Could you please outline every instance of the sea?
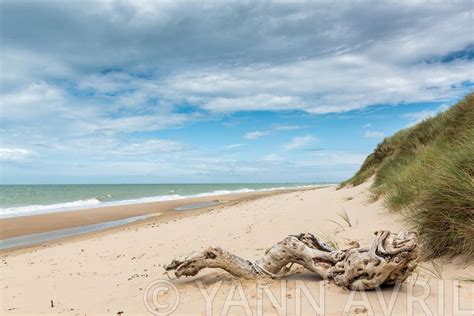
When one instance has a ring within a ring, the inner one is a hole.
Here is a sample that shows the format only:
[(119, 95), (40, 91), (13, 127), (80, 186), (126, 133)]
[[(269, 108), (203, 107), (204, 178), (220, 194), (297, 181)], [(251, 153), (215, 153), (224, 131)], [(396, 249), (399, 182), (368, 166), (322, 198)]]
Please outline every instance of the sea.
[(162, 201), (176, 200), (193, 197), (202, 197), (214, 195), (260, 191), (268, 191), (273, 190), (327, 185), (332, 183), (237, 183), (235, 184), (83, 184), (61, 185), (0, 185), (0, 218), (14, 217), (91, 208)]

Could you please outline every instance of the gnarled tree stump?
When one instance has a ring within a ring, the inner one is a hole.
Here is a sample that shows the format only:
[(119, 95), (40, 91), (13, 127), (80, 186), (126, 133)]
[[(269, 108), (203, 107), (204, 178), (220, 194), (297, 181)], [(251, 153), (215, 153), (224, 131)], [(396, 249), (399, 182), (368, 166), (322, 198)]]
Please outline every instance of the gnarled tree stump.
[(347, 249), (341, 250), (333, 248), (314, 235), (307, 233), (296, 235), (291, 235), (267, 250), (261, 259), (254, 261), (244, 259), (219, 247), (211, 247), (185, 258), (177, 258), (163, 268), (167, 271), (174, 270), (176, 277), (196, 275), (199, 271), (205, 268), (220, 268), (237, 277), (249, 279), (254, 279), (266, 277), (277, 278), (285, 276), (289, 270), (287, 264), (298, 264), (315, 273), (324, 279), (333, 280), (335, 284), (353, 290), (370, 290), (382, 285), (392, 285), (396, 283), (405, 281), (415, 268), (419, 258), (419, 249), (417, 245), (417, 234), (412, 232), (402, 232), (395, 234), (385, 231), (378, 231), (370, 248), (357, 245)]

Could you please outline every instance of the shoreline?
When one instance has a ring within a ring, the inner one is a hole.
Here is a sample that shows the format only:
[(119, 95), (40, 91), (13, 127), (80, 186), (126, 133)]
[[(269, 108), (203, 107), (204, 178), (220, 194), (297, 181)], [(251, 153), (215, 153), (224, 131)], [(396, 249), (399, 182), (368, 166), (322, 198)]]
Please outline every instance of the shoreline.
[[(202, 198), (214, 196), (258, 192), (269, 192), (277, 190), (296, 190), (337, 184), (339, 183), (299, 183), (237, 183), (187, 184), (108, 184), (98, 185), (94, 184), (88, 185), (75, 184), (41, 185), (0, 185), (0, 191), (5, 195), (0, 208), (0, 219), (47, 214), (52, 213), (121, 206), (181, 200), (195, 198)], [(23, 195), (38, 195), (35, 200), (28, 199), (17, 203), (17, 197)], [(57, 194), (68, 198), (65, 200), (51, 200), (52, 196)], [(85, 191), (80, 187), (89, 188), (81, 195), (71, 196), (76, 190)], [(124, 191), (123, 186), (127, 187), (132, 193), (123, 195)], [(139, 189), (143, 187), (152, 186), (154, 191)], [(137, 188), (141, 193), (137, 192), (133, 193)], [(30, 186), (32, 191), (28, 192)], [(14, 198), (9, 198), (10, 194)], [(162, 186), (170, 186), (165, 188)], [(106, 190), (109, 194), (102, 190)]]
[[(386, 209), (381, 201), (370, 202), (369, 184), (338, 190), (334, 186), (310, 189), (247, 195), (216, 206), (188, 211), (172, 211), (137, 222), (92, 233), (48, 242), (44, 245), (0, 252), (2, 268), (2, 314), (10, 315), (63, 314), (110, 314), (141, 315), (147, 313), (147, 304), (153, 301), (145, 297), (145, 289), (161, 279), (175, 286), (181, 298), (175, 314), (205, 314), (209, 309), (196, 282), (201, 281), (209, 292), (216, 290), (212, 308), (217, 313), (223, 312), (230, 293), (234, 293), (236, 283), (243, 287), (239, 293), (246, 296), (252, 314), (259, 308), (257, 281), (237, 279), (220, 270), (206, 269), (193, 277), (169, 280), (162, 267), (176, 258), (216, 245), (249, 260), (260, 258), (266, 249), (289, 235), (305, 232), (315, 233), (344, 250), (356, 241), (362, 245), (370, 245), (373, 239), (373, 232), (382, 229), (394, 232), (407, 228), (400, 217)], [(468, 283), (452, 283), (474, 273), (474, 265), (460, 265), (457, 259), (448, 258), (436, 260), (442, 268), (442, 278), (446, 285), (440, 290), (437, 281), (430, 272), (431, 262), (420, 262), (424, 269), (419, 269), (400, 289), (389, 287), (382, 289), (385, 301), (394, 296), (393, 315), (405, 314), (410, 291), (417, 297), (421, 297), (420, 286), (409, 289), (411, 282), (419, 281), (433, 289), (425, 302), (430, 306), (437, 306), (438, 298), (446, 294), (446, 307), (456, 306), (469, 310), (474, 290)], [(339, 315), (344, 313), (346, 304), (353, 299), (349, 292), (294, 265), (290, 276), (282, 280), (270, 280), (267, 285), (272, 293), (279, 293), (283, 287), (286, 291), (287, 314), (315, 314), (310, 304), (303, 304), (299, 313), (295, 312), (298, 283), (307, 286), (311, 293), (323, 293), (325, 315)], [(378, 291), (367, 291), (368, 303), (367, 308), (373, 308), (373, 314), (384, 314)], [(265, 314), (275, 313), (274, 304), (264, 299), (262, 308)], [(159, 297), (163, 304), (170, 304), (172, 297), (166, 294)], [(414, 305), (413, 314), (423, 314), (420, 305)], [(453, 301), (452, 288), (459, 292), (459, 301)], [(340, 217), (341, 208), (347, 212), (348, 223)], [(234, 312), (243, 312), (242, 306), (236, 306)], [(317, 300), (321, 298), (318, 294), (310, 294)]]
[[(43, 241), (32, 241), (23, 245), (0, 249), (0, 254), (8, 254), (15, 251), (45, 246), (51, 244), (73, 239), (84, 238), (129, 227), (142, 225), (149, 222), (163, 223), (199, 214), (238, 203), (290, 192), (314, 190), (332, 185), (305, 188), (285, 189), (224, 194), (164, 201), (100, 207), (16, 217), (0, 218), (0, 243), (12, 239), (26, 237), (69, 230), (85, 228), (106, 223), (118, 222), (118, 225), (92, 231), (81, 232), (71, 235), (61, 236)], [(125, 224), (119, 224), (122, 220), (143, 217)]]

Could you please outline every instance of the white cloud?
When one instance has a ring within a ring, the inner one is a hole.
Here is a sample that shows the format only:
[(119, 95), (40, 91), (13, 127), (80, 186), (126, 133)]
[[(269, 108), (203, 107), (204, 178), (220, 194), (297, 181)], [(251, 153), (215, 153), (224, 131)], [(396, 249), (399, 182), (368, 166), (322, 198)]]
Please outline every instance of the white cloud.
[[(124, 1), (97, 5), (92, 16), (79, 3), (70, 2), (64, 6), (58, 6), (53, 2), (37, 3), (38, 11), (12, 2), (3, 4), (4, 16), (2, 62), (1, 87), (9, 93), (3, 95), (13, 102), (24, 98), (23, 88), (39, 82), (61, 83), (106, 102), (106, 111), (122, 106), (148, 110), (150, 100), (160, 100), (159, 107), (168, 106), (170, 111), (177, 104), (188, 101), (214, 113), (254, 110), (300, 110), (315, 114), (347, 111), (366, 107), (374, 104), (454, 99), (467, 92), (461, 83), (474, 80), (470, 60), (460, 59), (447, 63), (439, 62), (446, 55), (472, 46), (470, 4), (462, 2), (439, 3), (429, 8), (422, 2), (402, 2), (395, 5), (366, 0), (354, 5), (310, 2), (289, 4), (269, 3), (259, 6), (249, 3), (232, 3), (225, 9), (211, 3), (205, 6), (180, 2), (162, 3)], [(53, 34), (57, 40), (50, 43), (28, 36), (26, 30), (35, 29), (44, 34)], [(57, 20), (68, 21), (60, 31), (52, 26)], [(28, 23), (18, 27), (16, 15), (21, 15)], [(97, 30), (92, 35), (84, 25)], [(184, 18), (188, 23), (173, 23)], [(178, 39), (168, 34), (182, 34)], [(204, 23), (201, 16), (209, 17)], [(257, 25), (261, 32), (254, 32)]]
[(438, 109), (431, 110), (427, 109), (416, 112), (411, 112), (401, 115), (405, 118), (410, 120), (409, 126), (411, 126), (419, 123), (431, 117), (435, 116), (441, 112), (445, 111), (448, 107), (446, 105), (442, 105), (437, 108)]
[(223, 148), (227, 149), (232, 149), (242, 147), (242, 144), (237, 143), (239, 144), (234, 144), (228, 145)]
[[(97, 6), (95, 15), (91, 16), (84, 8), (73, 3), (60, 8), (52, 3), (36, 4), (46, 10), (37, 10), (34, 19), (27, 19), (31, 25), (17, 26), (15, 14), (33, 14), (21, 6), (16, 7), (13, 2), (4, 5), (5, 26), (1, 29), (4, 40), (1, 63), (4, 70), (0, 77), (6, 116), (19, 118), (40, 113), (54, 114), (59, 104), (66, 110), (74, 111), (77, 103), (86, 106), (84, 100), (74, 100), (61, 89), (65, 82), (73, 92), (88, 96), (103, 123), (117, 129), (126, 125), (125, 131), (153, 130), (182, 124), (199, 117), (173, 113), (175, 106), (187, 102), (214, 113), (223, 113), (252, 110), (299, 110), (317, 114), (360, 109), (374, 104), (454, 99), (468, 91), (461, 83), (474, 80), (471, 61), (462, 59), (443, 64), (440, 59), (447, 54), (464, 49), (472, 44), (470, 25), (469, 5), (461, 2), (445, 3), (427, 9), (424, 3), (379, 4), (373, 1), (361, 1), (357, 5), (331, 4), (327, 3), (287, 4), (292, 10), (283, 10), (280, 3), (268, 3), (259, 8), (251, 4), (231, 4), (227, 11), (212, 4), (203, 7), (192, 4), (175, 3), (171, 4), (134, 3), (125, 1), (119, 5), (115, 2)], [(26, 38), (22, 27), (54, 33), (58, 41), (47, 44), (34, 38)], [(55, 19), (71, 21), (62, 30), (50, 29)], [(188, 24), (173, 23), (177, 16), (188, 19)], [(159, 117), (148, 123), (141, 113)], [(99, 31), (91, 35), (82, 23)], [(254, 32), (255, 25), (263, 25), (262, 32)], [(178, 38), (169, 39), (169, 34), (183, 34)], [(156, 34), (156, 41), (148, 41), (150, 34)], [(211, 18), (202, 23), (203, 13)], [(121, 34), (121, 39), (114, 38), (116, 33)], [(240, 21), (235, 24), (223, 21)], [(170, 71), (159, 71), (163, 67)]]
[(250, 140), (252, 140), (266, 136), (267, 136), (271, 133), (268, 131), (255, 131), (251, 132), (248, 132), (244, 134), (244, 138)]
[(238, 111), (261, 110), (288, 110), (302, 107), (303, 105), (297, 96), (281, 96), (270, 94), (258, 94), (251, 96), (244, 96), (228, 98), (219, 97), (210, 99), (209, 101), (203, 103), (202, 105), (205, 109), (217, 112), (233, 112)]
[(31, 156), (33, 154), (30, 150), (18, 148), (0, 148), (0, 160), (5, 161), (20, 161), (25, 159)]
[(279, 130), (283, 131), (290, 130), (296, 130), (300, 129), (307, 128), (307, 126), (301, 125), (295, 125), (279, 124), (275, 124), (271, 127), (275, 130)]
[(287, 150), (291, 150), (301, 148), (306, 146), (310, 144), (315, 141), (316, 138), (312, 136), (308, 135), (307, 136), (303, 136), (295, 137), (292, 139), (290, 143), (284, 145), (284, 148)]
[[(413, 102), (439, 100), (455, 98), (467, 92), (467, 88), (459, 83), (467, 81), (474, 81), (470, 61), (465, 60), (448, 63), (416, 63), (408, 65), (397, 64), (392, 61), (375, 61), (368, 52), (359, 52), (340, 56), (334, 55), (307, 59), (284, 64), (271, 65), (261, 68), (227, 68), (192, 72), (164, 81), (166, 89), (180, 95), (199, 96), (198, 102), (203, 108), (217, 113), (256, 110), (299, 110), (317, 114), (340, 112), (363, 108), (375, 104), (394, 104), (402, 102)], [(199, 87), (195, 87), (195, 82), (200, 82)], [(218, 95), (231, 95), (224, 98)], [(453, 89), (453, 83), (459, 84)]]
[(297, 163), (300, 165), (307, 166), (324, 166), (345, 165), (349, 165), (360, 166), (363, 162), (367, 156), (367, 154), (352, 153), (348, 152), (340, 151), (322, 151), (318, 152), (314, 152), (306, 155), (312, 159), (308, 160), (304, 160)]
[(8, 92), (0, 95), (0, 106), (2, 115), (4, 119), (7, 119), (23, 121), (51, 115), (55, 113), (61, 112), (64, 100), (64, 95), (60, 89), (44, 82), (35, 82), (37, 83), (32, 83), (15, 91)]
[(141, 142), (134, 142), (118, 148), (118, 153), (133, 155), (145, 154), (164, 153), (176, 152), (184, 150), (185, 146), (178, 142), (173, 141), (169, 140), (157, 139), (154, 139)]
[(187, 122), (198, 119), (201, 115), (197, 114), (193, 114), (164, 113), (154, 113), (146, 115), (137, 115), (113, 118), (98, 118), (98, 121), (93, 123), (93, 129), (98, 130), (109, 129), (118, 132), (128, 132), (147, 131), (151, 131), (180, 126)]
[[(151, 159), (154, 157), (166, 157), (179, 155), (191, 150), (188, 146), (180, 142), (164, 139), (132, 140), (122, 141), (118, 140), (115, 136), (110, 137), (105, 137), (92, 140), (89, 138), (80, 138), (72, 141), (70, 145), (74, 147), (76, 151), (82, 155), (87, 155), (94, 154), (100, 157), (107, 158), (107, 157), (112, 158), (140, 156), (144, 158)], [(62, 149), (69, 150), (71, 149), (67, 147)]]
[(364, 137), (367, 138), (384, 138), (386, 136), (385, 133), (384, 133), (380, 131), (372, 131), (368, 130), (364, 133)]
[(270, 153), (272, 154), (265, 155), (262, 159), (262, 160), (272, 162), (283, 161), (284, 159), (278, 155), (274, 153)]
[[(361, 0), (354, 4), (325, 2), (265, 2), (259, 5), (251, 2), (231, 2), (226, 7), (210, 2), (204, 5), (190, 2), (139, 1), (99, 2), (94, 4), (94, 14), (90, 14), (90, 7), (76, 0), (59, 5), (54, 1), (4, 1), (0, 3), (2, 13), (0, 75), (1, 136), (9, 141), (4, 146), (10, 148), (31, 148), (35, 144), (48, 144), (51, 148), (37, 148), (42, 151), (55, 150), (66, 160), (79, 154), (90, 160), (115, 155), (128, 160), (137, 159), (131, 155), (174, 156), (191, 149), (181, 143), (163, 139), (144, 140), (143, 132), (182, 127), (192, 121), (221, 118), (230, 113), (245, 111), (291, 111), (315, 114), (334, 113), (366, 108), (372, 105), (435, 101), (450, 103), (473, 88), (465, 84), (474, 81), (472, 61), (467, 58), (448, 58), (461, 51), (472, 52), (472, 4), (468, 1), (448, 1), (429, 6), (424, 1), (388, 3), (375, 0)], [(192, 161), (182, 159), (159, 162), (178, 174), (184, 165), (200, 174), (211, 174), (210, 165), (218, 171), (250, 174), (265, 167), (265, 163), (233, 160), (211, 163), (204, 161), (195, 167)], [(273, 120), (255, 127), (263, 130), (246, 133), (243, 138), (253, 139), (305, 127), (291, 124), (272, 126)], [(435, 113), (429, 110), (403, 116), (413, 124)], [(303, 137), (285, 145), (287, 149), (303, 148), (308, 140)], [(129, 163), (129, 169), (138, 174), (138, 167), (162, 171), (161, 167)], [(30, 156), (19, 151), (1, 154), (7, 157)], [(379, 133), (365, 128), (369, 137), (384, 137)], [(295, 175), (292, 168), (282, 162), (282, 170)], [(230, 115), (228, 124), (237, 124), (236, 118)], [(31, 29), (44, 36), (32, 36)], [(182, 112), (182, 105), (192, 108)]]

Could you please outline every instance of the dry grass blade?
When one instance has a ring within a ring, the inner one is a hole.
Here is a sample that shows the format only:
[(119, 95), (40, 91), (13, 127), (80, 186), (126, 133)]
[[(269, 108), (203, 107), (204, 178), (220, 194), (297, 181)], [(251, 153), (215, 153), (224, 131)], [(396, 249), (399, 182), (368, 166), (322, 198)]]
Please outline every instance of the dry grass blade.
[(419, 265), (418, 268), (419, 269), (423, 270), (425, 274), (427, 274), (426, 271), (432, 277), (439, 279), (442, 279), (443, 277), (442, 272), (442, 268), (441, 264), (437, 263), (433, 260), (430, 261), (433, 267), (433, 269), (432, 269)]
[(340, 213), (337, 214), (346, 222), (349, 227), (352, 227), (351, 221), (349, 216), (345, 210), (344, 208)]
[(437, 275), (438, 279), (442, 279), (443, 278), (442, 274), (443, 268), (442, 270), (442, 266), (441, 264), (436, 262), (433, 259), (431, 262), (434, 269), (436, 273), (436, 277)]
[(342, 225), (338, 222), (334, 220), (326, 220), (336, 224), (344, 230), (345, 229), (343, 225)]
[(336, 249), (339, 249), (338, 243), (337, 242), (333, 236), (333, 235), (326, 233), (322, 233), (318, 235), (320, 236), (319, 237), (330, 246)]

